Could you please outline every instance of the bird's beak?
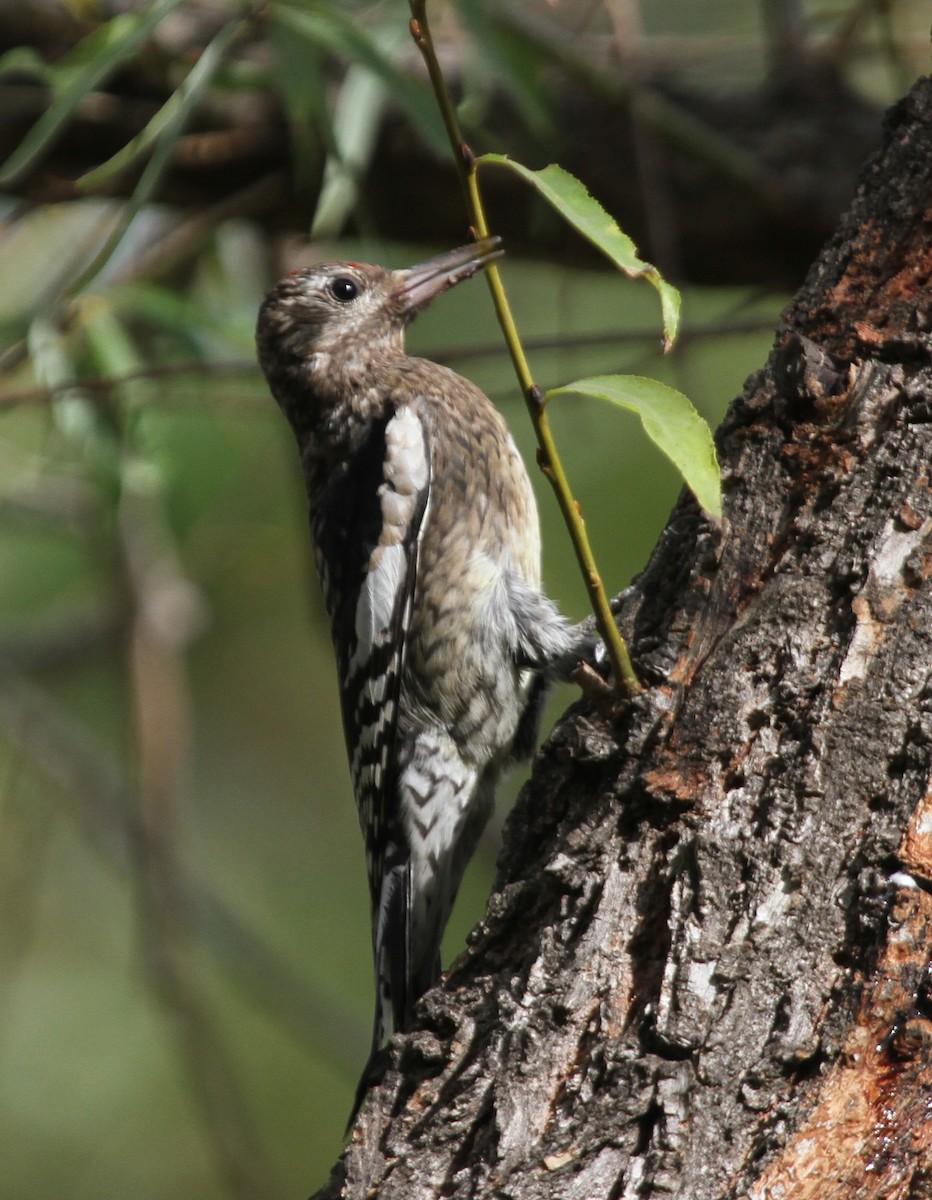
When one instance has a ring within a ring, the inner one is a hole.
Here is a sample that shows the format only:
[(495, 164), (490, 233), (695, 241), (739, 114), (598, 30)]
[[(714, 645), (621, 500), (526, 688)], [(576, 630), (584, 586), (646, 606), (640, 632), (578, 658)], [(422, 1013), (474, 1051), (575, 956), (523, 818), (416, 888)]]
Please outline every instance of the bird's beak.
[(459, 248), (397, 273), (401, 281), (396, 296), (403, 313), (412, 317), (424, 308), (442, 292), (471, 277), (479, 270), (504, 254), (499, 236), (492, 236)]

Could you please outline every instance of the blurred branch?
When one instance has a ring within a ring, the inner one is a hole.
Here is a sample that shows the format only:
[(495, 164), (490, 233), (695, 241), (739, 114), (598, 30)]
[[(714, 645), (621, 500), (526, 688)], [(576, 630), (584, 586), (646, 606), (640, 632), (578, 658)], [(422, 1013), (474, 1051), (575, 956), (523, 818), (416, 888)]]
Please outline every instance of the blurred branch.
[[(646, 344), (655, 349), (658, 338), (657, 327), (532, 337), (523, 337), (523, 344), (529, 352), (584, 350), (601, 346)], [(748, 318), (734, 317), (704, 326), (684, 324), (679, 332), (673, 354), (690, 342), (699, 342), (707, 338), (772, 331), (774, 318), (771, 314)], [(499, 342), (479, 343), (464, 347), (450, 345), (430, 348), (431, 359), (446, 363), (452, 361), (460, 362), (499, 356), (503, 352)]]
[(10, 993), (9, 986), (17, 978), (17, 970), (29, 951), (43, 892), (45, 861), (53, 826), (47, 819), (43, 807), (21, 803), (17, 794), (25, 757), (19, 752), (10, 761), (0, 786), (0, 922), (0, 1028), (7, 1017)]
[(272, 207), (288, 189), (288, 177), (284, 171), (275, 171), (261, 177), (212, 205), (198, 210), (191, 216), (181, 221), (143, 253), (135, 256), (125, 266), (109, 274), (108, 283), (124, 283), (141, 279), (151, 280), (163, 278), (194, 257), (205, 245), (219, 224), (228, 220), (258, 215)]
[(246, 1200), (264, 1200), (281, 1194), (251, 1118), (236, 1071), (228, 1057), (214, 1017), (200, 993), (189, 920), (178, 876), (179, 804), (183, 794), (190, 712), (183, 653), (200, 625), (200, 598), (183, 574), (167, 532), (157, 480), (143, 464), (125, 465), (118, 520), (120, 553), (119, 568), (131, 602), (128, 647), (129, 680), (134, 719), (138, 788), (138, 835), (133, 841), (144, 957), (156, 993), (168, 1015), (220, 1170), (233, 1196)]
[(94, 599), (62, 612), (55, 612), (15, 623), (0, 623), (0, 659), (21, 671), (60, 670), (117, 645), (125, 629), (125, 615), (117, 604)]
[[(618, 29), (636, 29), (637, 5), (615, 4), (612, 33), (584, 33), (588, 13), (558, 5), (531, 7), (510, 2), (490, 5), (473, 31), (481, 52), (511, 44), (521, 62), (547, 65), (547, 133), (543, 133), (519, 98), (539, 91), (540, 69), (497, 73), (478, 94), (462, 38), (441, 46), (446, 70), (478, 123), (494, 114), (494, 130), (473, 140), (518, 146), (526, 160), (557, 157), (593, 187), (654, 262), (659, 256), (647, 241), (643, 192), (631, 141), (631, 108), (661, 146), (683, 280), (745, 282), (766, 277), (792, 287), (843, 205), (861, 162), (879, 140), (879, 111), (838, 78), (837, 64), (816, 38), (818, 54), (791, 107), (775, 102), (769, 85), (749, 81), (746, 64), (763, 54), (761, 37), (737, 39), (708, 28), (675, 39), (660, 31), (630, 37), (621, 65), (615, 52)], [(222, 80), (215, 79), (182, 134), (179, 127), (159, 190), (160, 200), (178, 209), (201, 209), (280, 171), (287, 183), (258, 202), (254, 214), (269, 231), (305, 229), (319, 193), (328, 146), (329, 99), (326, 87), (354, 68), (380, 69), (392, 100), (362, 179), (361, 204), (382, 237), (447, 241), (458, 234), (461, 213), (437, 195), (452, 173), (437, 159), (415, 102), (421, 82), (379, 51), (367, 29), (375, 8), (339, 12), (340, 5), (318, 5), (299, 42), (276, 4), (229, 45)], [(147, 79), (147, 99), (141, 100), (126, 71), (80, 98), (71, 111), (68, 132), (25, 176), (15, 192), (39, 204), (75, 199), (74, 179), (140, 136), (231, 12), (214, 4), (203, 21), (190, 20), (198, 6), (186, 4), (157, 30), (164, 59)], [(0, 78), (0, 159), (17, 151), (49, 101), (49, 91), (11, 73)], [(883, 36), (879, 53), (898, 53), (881, 0), (845, 0), (839, 39), (876, 58), (862, 31), (870, 13)], [(495, 200), (499, 226), (512, 248), (525, 243), (532, 224), (521, 189), (503, 184)], [(73, 33), (31, 38), (41, 62), (53, 67), (82, 32), (77, 24)], [(138, 182), (138, 164), (105, 182), (108, 195), (129, 194)], [(0, 48), (21, 46), (13, 11), (0, 14)], [(903, 41), (903, 70), (912, 74), (924, 51)], [(279, 61), (283, 43), (294, 52), (293, 60)], [(290, 18), (304, 18), (297, 6), (286, 6)]]
[[(138, 797), (110, 753), (44, 689), (32, 682), (8, 660), (0, 658), (0, 734), (58, 787), (67, 810), (91, 846), (123, 875), (129, 875), (134, 866), (136, 845), (141, 838)], [(350, 1081), (357, 1073), (358, 1047), (367, 1034), (362, 1025), (347, 1016), (345, 1003), (323, 993), (301, 976), (260, 935), (199, 880), (176, 863), (175, 888), (186, 916), (190, 937), (196, 938), (221, 971), (234, 981), (252, 1003)]]
[(638, 124), (651, 131), (667, 145), (715, 170), (719, 177), (753, 193), (768, 208), (779, 214), (783, 212), (787, 201), (779, 174), (772, 171), (754, 154), (699, 116), (684, 103), (667, 95), (630, 69), (622, 71), (574, 49), (555, 22), (526, 10), (521, 4), (508, 4), (503, 21), (517, 32), (544, 47), (568, 75), (582, 85), (584, 92), (629, 109), (636, 107)]
[[(118, 387), (139, 380), (152, 380), (190, 375), (223, 376), (253, 375), (259, 378), (258, 368), (254, 360), (219, 362), (200, 360), (191, 360), (185, 362), (154, 365), (146, 368), (117, 375), (82, 377), (79, 384), (84, 392), (106, 395)], [(64, 384), (57, 387), (38, 387), (4, 392), (0, 392), (0, 411), (30, 404), (44, 405), (52, 401), (60, 394), (68, 390), (74, 384)]]
[[(258, 368), (253, 360), (208, 361), (191, 360), (184, 362), (154, 365), (145, 369), (111, 376), (82, 377), (79, 382), (82, 390), (90, 394), (107, 394), (116, 388), (135, 381), (182, 377), (186, 375), (216, 377), (255, 376), (258, 384)], [(582, 350), (590, 347), (647, 343), (653, 345), (657, 343), (657, 328), (617, 330), (523, 338), (524, 345), (530, 352), (555, 350)], [(702, 326), (684, 324), (678, 336), (679, 349), (690, 342), (723, 336), (749, 334), (770, 330), (773, 326), (773, 315), (756, 317), (734, 316)], [(431, 358), (444, 363), (469, 361), (499, 357), (503, 352), (500, 340), (466, 346), (444, 345), (431, 348)], [(59, 387), (38, 387), (0, 392), (0, 411), (27, 405), (45, 405), (74, 384), (64, 384)], [(219, 403), (225, 406), (234, 398), (226, 394)], [(171, 403), (163, 394), (157, 403), (161, 406)]]

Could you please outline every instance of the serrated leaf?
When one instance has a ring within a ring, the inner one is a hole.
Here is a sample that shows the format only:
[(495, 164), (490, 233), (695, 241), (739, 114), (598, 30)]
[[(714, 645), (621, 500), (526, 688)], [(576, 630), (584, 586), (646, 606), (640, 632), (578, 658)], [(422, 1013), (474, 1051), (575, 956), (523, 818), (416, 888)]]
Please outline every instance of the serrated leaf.
[(174, 141), (194, 105), (207, 88), (222, 63), (226, 50), (241, 26), (242, 22), (231, 22), (220, 30), (204, 50), (182, 83), (141, 131), (107, 161), (81, 176), (76, 182), (79, 187), (89, 189), (107, 181), (125, 170), (149, 151), (163, 135)]
[(704, 510), (717, 520), (722, 514), (720, 471), (713, 439), (708, 425), (684, 394), (655, 379), (636, 376), (611, 375), (585, 378), (547, 392), (546, 401), (565, 394), (576, 394), (604, 400), (637, 414), (648, 437), (674, 464)]
[(273, 4), (269, 16), (312, 44), (369, 69), (384, 83), (395, 101), (419, 130), (426, 143), (439, 152), (447, 147), (446, 135), (429, 91), (398, 68), (356, 20), (336, 6), (317, 0), (310, 4), (304, 3), (299, 7), (287, 2)]
[(605, 255), (629, 278), (646, 280), (657, 290), (661, 305), (664, 333), (664, 348), (669, 349), (676, 337), (679, 323), (680, 295), (677, 289), (665, 280), (655, 266), (639, 258), (634, 244), (597, 200), (591, 196), (581, 181), (558, 165), (552, 164), (536, 172), (503, 155), (490, 153), (477, 158), (477, 164), (507, 167), (527, 182), (583, 236)]
[(154, 0), (148, 8), (140, 12), (119, 14), (84, 38), (63, 61), (49, 71), (53, 84), (55, 98), (0, 169), (0, 186), (9, 185), (28, 170), (61, 132), (81, 100), (125, 62), (149, 33), (182, 0)]

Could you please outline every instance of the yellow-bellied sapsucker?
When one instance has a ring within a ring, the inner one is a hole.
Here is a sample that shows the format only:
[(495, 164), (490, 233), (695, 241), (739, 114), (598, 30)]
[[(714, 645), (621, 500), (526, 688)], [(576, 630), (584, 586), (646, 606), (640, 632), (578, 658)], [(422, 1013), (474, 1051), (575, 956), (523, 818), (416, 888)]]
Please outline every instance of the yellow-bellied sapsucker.
[(405, 355), (404, 328), (433, 298), (499, 256), (498, 239), (485, 239), (404, 271), (353, 263), (328, 264), (294, 272), (270, 291), (260, 309), (257, 332), (258, 356), (270, 388), (293, 428), (303, 462), (315, 554), (336, 651), (346, 743), (367, 858), (377, 992), (372, 1054), (382, 1045), (389, 1017), (395, 1029), (409, 1027), (415, 1002), (439, 977), (441, 938), (461, 877), (491, 811), (496, 783), (506, 764), (531, 754), (547, 682), (571, 670), (591, 639), (564, 619), (540, 590), (540, 540), (536, 505), (527, 473), (501, 417), (478, 387), (439, 364)]

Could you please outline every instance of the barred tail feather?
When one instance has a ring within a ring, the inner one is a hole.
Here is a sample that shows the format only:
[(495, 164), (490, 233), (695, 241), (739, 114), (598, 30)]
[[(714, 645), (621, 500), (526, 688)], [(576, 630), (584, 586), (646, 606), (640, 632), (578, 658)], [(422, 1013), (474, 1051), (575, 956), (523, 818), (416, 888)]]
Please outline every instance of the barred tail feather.
[(410, 884), (410, 864), (404, 850), (395, 845), (389, 845), (377, 901), (373, 907), (372, 924), (374, 973), (376, 991), (370, 1053), (358, 1084), (354, 1103), (347, 1127), (352, 1124), (369, 1088), (377, 1077), (381, 1066), (382, 1051), (390, 1032), (404, 1028), (414, 1001), (409, 984), (409, 952), (411, 903)]

